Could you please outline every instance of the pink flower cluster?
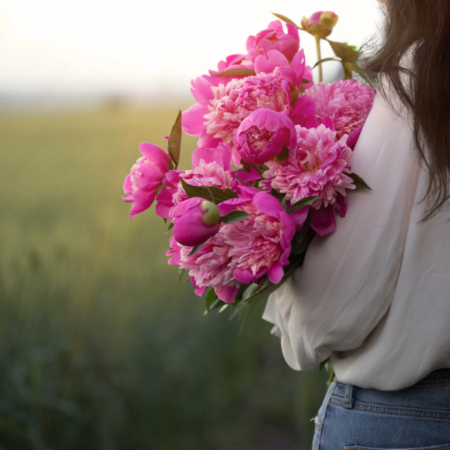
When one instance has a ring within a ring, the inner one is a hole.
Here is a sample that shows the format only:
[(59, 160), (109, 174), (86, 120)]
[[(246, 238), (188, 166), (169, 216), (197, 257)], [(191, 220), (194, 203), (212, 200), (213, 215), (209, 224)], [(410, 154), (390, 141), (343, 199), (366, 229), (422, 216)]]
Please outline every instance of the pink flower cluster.
[[(143, 155), (132, 168), (124, 183), (125, 201), (133, 202), (131, 217), (149, 208), (156, 198), (156, 213), (172, 224), (173, 236), (170, 240), (169, 263), (187, 271), (197, 294), (201, 295), (209, 288), (213, 288), (218, 298), (227, 303), (233, 302), (243, 286), (270, 284), (277, 285), (285, 279), (286, 267), (292, 262), (293, 246), (299, 247), (309, 228), (322, 237), (336, 229), (336, 213), (344, 217), (348, 207), (347, 190), (355, 188), (350, 165), (354, 148), (373, 103), (375, 91), (354, 80), (339, 81), (326, 85), (313, 85), (311, 68), (306, 65), (297, 27), (287, 24), (285, 32), (281, 21), (274, 21), (264, 30), (247, 39), (246, 54), (229, 56), (218, 64), (218, 71), (212, 71), (192, 81), (192, 93), (197, 103), (182, 114), (182, 128), (187, 134), (198, 136), (198, 147), (192, 154), (192, 170), (177, 170), (178, 159), (152, 144), (141, 144), (140, 149)], [(328, 33), (337, 21), (337, 16), (330, 12), (319, 12), (306, 23), (315, 33)]]

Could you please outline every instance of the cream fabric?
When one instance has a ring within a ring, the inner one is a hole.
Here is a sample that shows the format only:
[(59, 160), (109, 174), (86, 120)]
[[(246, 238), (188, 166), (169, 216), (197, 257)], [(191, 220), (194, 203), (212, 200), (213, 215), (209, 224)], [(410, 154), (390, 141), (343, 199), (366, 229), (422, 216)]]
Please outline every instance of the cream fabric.
[(269, 298), (262, 318), (276, 325), (273, 330), (280, 335), (283, 354), (288, 364), (295, 370), (310, 370), (330, 356), (338, 380), (344, 383), (383, 390), (397, 390), (412, 385), (437, 368), (450, 368), (450, 221), (450, 213), (448, 209), (423, 224), (418, 223), (426, 208), (426, 203), (420, 203), (426, 184), (426, 174), (415, 158), (409, 121), (395, 114), (386, 104), (381, 95), (377, 94), (373, 108), (364, 127), (351, 161), (352, 169), (371, 186), (372, 191), (357, 191), (348, 193), (349, 209), (345, 219), (337, 218), (337, 230), (326, 238), (315, 237), (308, 250), (303, 267), (297, 270), (291, 279)]

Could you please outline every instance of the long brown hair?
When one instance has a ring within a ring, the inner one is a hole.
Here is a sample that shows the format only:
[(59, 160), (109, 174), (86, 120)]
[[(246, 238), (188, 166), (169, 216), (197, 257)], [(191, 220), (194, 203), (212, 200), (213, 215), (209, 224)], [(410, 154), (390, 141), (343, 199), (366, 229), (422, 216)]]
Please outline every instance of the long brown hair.
[[(450, 197), (450, 22), (450, 0), (386, 0), (384, 27), (381, 40), (369, 46), (370, 51), (361, 62), (371, 80), (375, 82), (380, 79), (381, 74), (385, 76), (412, 118), (414, 140), (418, 158), (428, 172), (428, 188), (422, 201), (429, 202), (423, 221), (431, 218), (447, 204)], [(410, 68), (401, 68), (399, 62), (407, 51), (413, 49), (413, 63)], [(401, 75), (406, 71), (411, 76), (405, 77)], [(405, 86), (405, 79), (409, 80)]]

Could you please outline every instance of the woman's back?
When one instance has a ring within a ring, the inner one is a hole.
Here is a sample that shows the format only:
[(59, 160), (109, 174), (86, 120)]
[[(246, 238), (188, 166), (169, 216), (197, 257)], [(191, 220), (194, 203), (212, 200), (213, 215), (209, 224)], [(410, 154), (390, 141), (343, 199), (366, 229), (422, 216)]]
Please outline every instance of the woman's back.
[(263, 318), (278, 325), (283, 334), (282, 345), (284, 354), (291, 367), (298, 370), (310, 369), (330, 356), (338, 380), (366, 388), (393, 390), (411, 386), (433, 370), (450, 366), (450, 334), (447, 329), (450, 311), (450, 211), (444, 210), (424, 223), (419, 223), (426, 210), (425, 202), (420, 203), (426, 190), (427, 175), (415, 159), (411, 128), (407, 119), (396, 114), (379, 93), (354, 152), (351, 168), (367, 181), (373, 191), (357, 191), (349, 194), (350, 207), (346, 218), (340, 221), (335, 232), (324, 238), (316, 238), (310, 246), (303, 267), (296, 272), (290, 282), (280, 288), (269, 300)]

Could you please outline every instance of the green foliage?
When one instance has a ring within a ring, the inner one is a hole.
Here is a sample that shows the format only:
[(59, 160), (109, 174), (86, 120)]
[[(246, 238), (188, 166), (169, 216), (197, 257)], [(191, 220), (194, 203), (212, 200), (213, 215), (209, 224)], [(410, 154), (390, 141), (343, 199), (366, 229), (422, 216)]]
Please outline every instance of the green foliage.
[(361, 177), (354, 173), (352, 173), (349, 175), (352, 179), (356, 189), (371, 190), (371, 189), (367, 184)]
[(170, 133), (168, 143), (168, 151), (174, 164), (174, 168), (177, 169), (179, 163), (180, 157), (182, 138), (182, 114), (180, 109), (175, 122)]
[(293, 205), (291, 207), (288, 212), (290, 214), (309, 205), (310, 205), (320, 198), (319, 196), (310, 196), (302, 199), (297, 202)]
[(187, 183), (182, 179), (180, 179), (182, 185), (187, 195), (191, 198), (198, 197), (210, 200), (217, 204), (221, 203), (232, 198), (238, 198), (237, 194), (231, 189), (227, 189), (223, 191), (219, 188), (215, 186), (207, 187), (197, 186), (193, 186)]
[(346, 43), (342, 43), (329, 40), (327, 40), (331, 47), (335, 55), (343, 61), (352, 63), (356, 62), (362, 53), (357, 50), (356, 46), (351, 46)]
[(209, 311), (211, 307), (212, 309), (213, 303), (217, 300), (218, 300), (217, 294), (215, 292), (213, 288), (210, 288), (206, 295), (205, 300), (206, 311)]
[(236, 210), (237, 211), (232, 211), (226, 215), (221, 218), (221, 221), (225, 223), (236, 223), (244, 220), (251, 216), (249, 214), (242, 211), (238, 211)]
[[(265, 302), (258, 302), (241, 337), (237, 337), (241, 323), (228, 320), (228, 314), (203, 316), (204, 300), (195, 296), (190, 283), (178, 283), (177, 269), (167, 264), (168, 236), (164, 236), (167, 227), (152, 209), (129, 219), (130, 204), (121, 202), (122, 181), (139, 155), (138, 143), (146, 140), (163, 147), (174, 118), (171, 109), (143, 112), (117, 111), (36, 115), (0, 115), (0, 177), (7, 188), (0, 191), (0, 448), (8, 450), (167, 450), (176, 449), (255, 450), (263, 448), (310, 448), (313, 430), (310, 419), (315, 416), (324, 396), (326, 376), (317, 377), (317, 371), (301, 374), (290, 369), (283, 359), (279, 340), (270, 334), (271, 325), (260, 319)], [(196, 139), (185, 135), (179, 167), (188, 168)]]
[(316, 62), (312, 68), (313, 69), (322, 64), (326, 62), (341, 62), (341, 60), (336, 58), (328, 57), (330, 58), (325, 58), (320, 60)]
[(240, 76), (252, 76), (257, 75), (255, 71), (251, 69), (239, 68), (234, 68), (236, 69), (231, 69), (215, 74), (215, 76), (231, 76), (235, 77)]
[(189, 256), (191, 256), (198, 252), (200, 249), (204, 244), (203, 242), (202, 244), (201, 244), (194, 246), (189, 254)]
[(292, 21), (292, 20), (283, 15), (275, 13), (271, 13), (281, 20), (292, 25), (296, 26), (297, 28), (301, 28)]
[(319, 375), (328, 363), (329, 363), (330, 359), (331, 358), (328, 358), (322, 362), (319, 367)]

